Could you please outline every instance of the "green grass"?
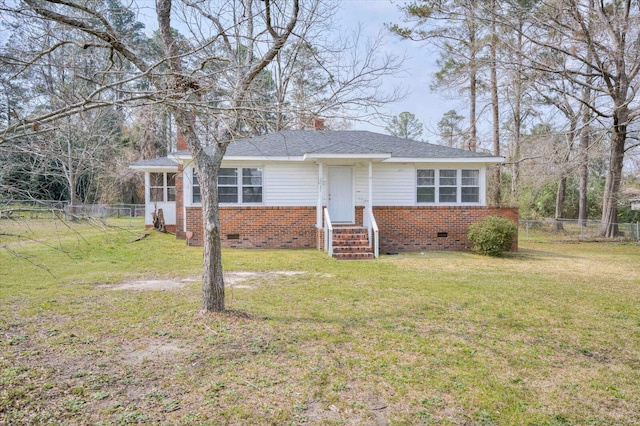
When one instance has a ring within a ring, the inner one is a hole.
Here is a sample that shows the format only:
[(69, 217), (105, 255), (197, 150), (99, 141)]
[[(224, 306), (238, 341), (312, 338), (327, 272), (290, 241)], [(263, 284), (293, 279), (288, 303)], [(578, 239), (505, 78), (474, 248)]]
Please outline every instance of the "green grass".
[[(65, 225), (29, 221), (32, 240), (0, 236), (0, 303), (0, 424), (316, 424), (615, 425), (640, 424), (640, 245), (632, 243), (592, 243), (568, 244), (520, 239), (520, 252), (498, 259), (467, 253), (428, 252), (384, 257), (372, 262), (338, 262), (317, 251), (224, 250), (225, 271), (256, 271), (262, 273), (227, 290), (228, 315), (200, 315), (200, 283), (192, 280), (170, 291), (112, 290), (109, 285), (139, 279), (196, 279), (201, 273), (202, 249), (189, 247), (169, 235), (154, 233), (135, 243), (143, 229), (104, 228), (83, 224)], [(0, 222), (0, 233), (18, 234), (26, 223)], [(298, 271), (302, 274), (278, 274), (274, 271)]]

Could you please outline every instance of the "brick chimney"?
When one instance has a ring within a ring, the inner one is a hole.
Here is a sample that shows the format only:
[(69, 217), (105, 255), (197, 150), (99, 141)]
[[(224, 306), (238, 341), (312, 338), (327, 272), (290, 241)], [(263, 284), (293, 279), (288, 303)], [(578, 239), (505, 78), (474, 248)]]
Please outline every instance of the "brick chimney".
[(316, 130), (320, 131), (325, 130), (325, 120), (320, 118), (314, 118), (312, 121), (312, 125), (314, 130)]
[(182, 133), (178, 130), (177, 133), (177, 142), (176, 147), (177, 151), (187, 150), (188, 148), (186, 141)]

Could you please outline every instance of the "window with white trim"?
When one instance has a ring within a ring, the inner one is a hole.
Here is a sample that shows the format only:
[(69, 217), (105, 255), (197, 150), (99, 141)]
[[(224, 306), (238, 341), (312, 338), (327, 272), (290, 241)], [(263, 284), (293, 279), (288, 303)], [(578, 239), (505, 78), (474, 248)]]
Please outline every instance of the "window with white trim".
[(480, 170), (474, 169), (416, 169), (416, 200), (418, 204), (429, 203), (431, 204), (480, 203)]
[(175, 179), (176, 173), (169, 173), (153, 172), (149, 174), (149, 187), (150, 201), (153, 202), (175, 201), (175, 193), (176, 189), (175, 184)]
[(479, 170), (461, 170), (461, 203), (479, 203)]
[(262, 203), (262, 193), (263, 187), (262, 172), (262, 168), (242, 168), (242, 203)]
[(200, 204), (201, 202), (201, 198), (199, 181), (196, 172), (194, 168), (193, 172), (192, 181), (192, 204)]
[(417, 203), (435, 203), (435, 170), (429, 169), (418, 169), (417, 172)]
[(444, 169), (439, 171), (439, 182), (438, 186), (439, 194), (438, 199), (440, 203), (453, 203), (457, 202), (457, 170), (452, 170)]
[(234, 168), (221, 168), (218, 177), (218, 194), (220, 203), (238, 203), (238, 169)]
[[(218, 195), (220, 203), (239, 204), (251, 204), (262, 203), (263, 185), (263, 172), (262, 168), (220, 168), (218, 179)], [(192, 192), (192, 200), (195, 205), (201, 202), (199, 182), (194, 172)]]

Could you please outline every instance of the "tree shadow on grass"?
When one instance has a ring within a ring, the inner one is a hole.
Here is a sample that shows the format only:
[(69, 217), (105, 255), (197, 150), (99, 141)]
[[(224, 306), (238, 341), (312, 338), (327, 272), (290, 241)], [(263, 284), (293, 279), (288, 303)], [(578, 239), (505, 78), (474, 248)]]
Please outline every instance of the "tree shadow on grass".
[(520, 248), (517, 252), (509, 252), (505, 253), (502, 257), (508, 259), (512, 259), (518, 261), (533, 261), (552, 258), (571, 259), (575, 259), (579, 258), (578, 256), (570, 255), (553, 251), (538, 250), (532, 249), (524, 249)]

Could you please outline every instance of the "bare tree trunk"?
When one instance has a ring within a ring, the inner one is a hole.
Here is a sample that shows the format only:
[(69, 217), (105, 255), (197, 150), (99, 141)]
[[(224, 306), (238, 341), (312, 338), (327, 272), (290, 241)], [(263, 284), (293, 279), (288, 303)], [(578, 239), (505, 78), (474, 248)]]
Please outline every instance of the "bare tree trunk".
[(203, 268), (203, 287), (202, 310), (213, 312), (223, 312), (225, 308), (225, 292), (223, 275), (220, 232), (220, 217), (219, 213), (217, 181), (219, 170), (219, 163), (217, 164), (208, 164), (201, 169), (202, 176), (201, 185), (202, 194), (209, 191), (208, 198), (214, 202), (203, 203), (202, 214), (204, 233)]
[(566, 190), (567, 176), (562, 176), (559, 182), (556, 195), (556, 199), (554, 220), (554, 227), (556, 231), (563, 231), (563, 225), (560, 219), (562, 218), (563, 214), (563, 209), (565, 197)]
[(611, 142), (609, 157), (609, 168), (607, 173), (603, 198), (601, 236), (610, 238), (618, 236), (618, 221), (617, 217), (620, 185), (621, 181), (627, 128), (627, 116), (624, 110), (614, 118), (614, 130)]
[[(177, 106), (172, 106), (172, 112), (176, 121), (177, 130), (184, 138), (193, 157), (199, 180), (202, 200), (203, 240), (203, 286), (202, 309), (209, 312), (221, 312), (225, 311), (224, 285), (221, 250), (217, 179), (221, 162), (227, 147), (229, 140), (224, 140), (212, 146), (212, 155), (205, 153), (195, 128), (195, 115), (190, 110)], [(164, 45), (170, 57), (169, 63), (171, 70), (176, 76), (173, 83), (176, 87), (180, 87), (182, 67), (174, 40), (170, 23), (172, 0), (158, 0), (157, 5), (158, 22)]]
[(520, 167), (520, 148), (521, 143), (520, 138), (522, 130), (522, 115), (523, 82), (523, 77), (524, 73), (523, 66), (523, 37), (522, 33), (523, 23), (523, 19), (519, 17), (518, 25), (516, 51), (516, 72), (514, 76), (513, 122), (512, 155), (512, 165), (511, 170), (512, 174), (511, 185), (511, 194), (512, 200), (515, 200), (517, 195)]
[(68, 127), (66, 137), (66, 157), (62, 166), (63, 170), (65, 170), (65, 174), (67, 179), (69, 194), (70, 205), (74, 207), (77, 203), (76, 193), (77, 187), (77, 173), (75, 167), (73, 153), (72, 141), (71, 140), (73, 136), (70, 134), (71, 130), (71, 126), (68, 119), (67, 124)]
[[(497, 45), (496, 22), (495, 13), (492, 13), (491, 24), (490, 55), (490, 85), (492, 109), (493, 131), (493, 156), (501, 156), (500, 137), (499, 108), (497, 68)], [(501, 205), (501, 165), (494, 166), (493, 175), (494, 184), (492, 198), (493, 204), (497, 206)], [(496, 5), (495, 0), (491, 2), (492, 11), (495, 11)]]
[(514, 124), (512, 144), (512, 159), (511, 170), (512, 174), (511, 181), (511, 196), (515, 201), (517, 194), (520, 170), (520, 138), (521, 120), (519, 116), (520, 112), (520, 103), (517, 99), (514, 111)]
[(578, 152), (579, 160), (578, 172), (579, 174), (579, 195), (578, 218), (580, 226), (586, 226), (588, 211), (588, 192), (589, 164), (589, 156), (588, 151), (590, 143), (590, 133), (589, 122), (590, 118), (589, 109), (585, 108), (583, 119)]
[[(588, 195), (589, 161), (590, 131), (592, 113), (591, 109), (587, 106), (592, 104), (591, 86), (593, 79), (591, 76), (593, 70), (591, 65), (593, 57), (592, 51), (588, 49), (586, 64), (587, 62), (586, 83), (582, 87), (582, 122), (579, 146), (578, 157), (579, 163), (578, 167), (579, 179), (579, 195), (578, 218), (580, 226), (586, 226), (588, 213)], [(589, 29), (591, 26), (591, 18), (594, 7), (594, 0), (589, 0), (589, 13), (585, 24)]]
[(470, 100), (469, 111), (469, 124), (470, 128), (469, 133), (469, 138), (468, 149), (472, 152), (477, 152), (477, 146), (477, 93), (477, 52), (476, 27), (473, 18), (469, 16), (469, 44), (470, 48), (469, 69), (469, 96)]
[(190, 151), (194, 154), (193, 158), (198, 175), (202, 200), (203, 246), (203, 283), (202, 310), (210, 312), (223, 312), (225, 308), (225, 295), (220, 235), (220, 220), (217, 182), (222, 159), (230, 140), (230, 136), (212, 147), (212, 153), (207, 155), (201, 147), (195, 128), (195, 118), (191, 112), (174, 107), (173, 112), (179, 132), (184, 138)]
[[(224, 284), (221, 249), (219, 205), (217, 182), (220, 167), (227, 148), (233, 137), (240, 129), (240, 119), (236, 114), (228, 118), (226, 130), (217, 136), (215, 144), (211, 145), (211, 154), (206, 153), (197, 133), (195, 124), (196, 120), (194, 112), (188, 107), (173, 105), (172, 111), (176, 121), (177, 129), (183, 136), (192, 155), (200, 182), (202, 210), (204, 250), (203, 255), (203, 287), (202, 310), (209, 312), (223, 312), (225, 308)], [(292, 14), (287, 25), (279, 36), (268, 20), (268, 31), (274, 35), (273, 44), (261, 59), (255, 64), (247, 66), (237, 77), (238, 83), (230, 103), (235, 111), (242, 111), (247, 93), (251, 90), (251, 85), (257, 76), (276, 56), (285, 43), (298, 22), (299, 4), (297, 0), (293, 4)], [(165, 49), (169, 54), (169, 66), (174, 76), (171, 83), (175, 90), (185, 90), (179, 94), (186, 98), (193, 97), (199, 100), (198, 95), (189, 95), (188, 92), (193, 85), (198, 86), (196, 81), (185, 81), (182, 64), (172, 32), (171, 23), (171, 0), (157, 0), (156, 5), (159, 27)], [(253, 53), (253, 24), (250, 18), (247, 25), (249, 43), (247, 50)], [(251, 57), (247, 55), (243, 61), (250, 61)], [(265, 7), (270, 8), (269, 2), (265, 2)], [(227, 50), (234, 49), (228, 44)], [(265, 15), (270, 16), (269, 8)], [(253, 16), (249, 10), (246, 15)]]

